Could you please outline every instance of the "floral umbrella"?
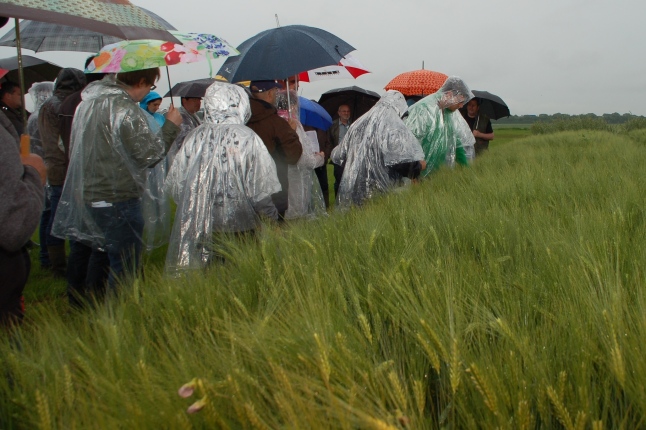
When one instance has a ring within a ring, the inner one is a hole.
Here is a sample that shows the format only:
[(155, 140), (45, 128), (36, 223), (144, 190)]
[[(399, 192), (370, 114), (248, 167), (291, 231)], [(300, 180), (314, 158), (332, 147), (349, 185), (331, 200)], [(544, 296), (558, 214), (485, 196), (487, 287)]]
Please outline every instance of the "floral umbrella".
[(239, 53), (234, 47), (224, 40), (210, 34), (188, 33), (171, 32), (181, 43), (167, 42), (155, 40), (145, 40), (123, 41), (108, 45), (102, 48), (88, 65), (85, 73), (115, 73), (126, 72), (151, 68), (168, 66), (181, 63), (189, 63), (207, 60), (212, 73), (210, 60), (225, 56), (239, 55)]

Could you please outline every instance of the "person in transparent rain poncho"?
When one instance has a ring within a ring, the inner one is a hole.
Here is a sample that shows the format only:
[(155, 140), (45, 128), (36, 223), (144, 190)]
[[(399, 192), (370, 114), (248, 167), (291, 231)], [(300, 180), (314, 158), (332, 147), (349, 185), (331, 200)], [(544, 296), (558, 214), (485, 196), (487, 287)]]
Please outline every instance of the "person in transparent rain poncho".
[[(41, 157), (44, 157), (44, 151), (42, 145), (42, 141), (38, 123), (39, 111), (43, 103), (53, 95), (54, 87), (54, 82), (39, 82), (32, 85), (28, 92), (31, 96), (34, 105), (33, 109), (33, 113), (29, 116), (27, 124), (27, 132), (30, 137), (31, 152)], [(45, 184), (45, 192), (44, 205), (39, 230), (39, 238), (40, 246), (39, 259), (41, 267), (46, 268), (51, 267), (47, 245), (47, 226), (50, 221), (51, 211), (50, 200), (48, 197), (48, 188)]]
[(331, 158), (334, 163), (344, 167), (343, 174), (337, 198), (337, 207), (346, 208), (352, 205), (360, 205), (377, 194), (385, 192), (404, 182), (403, 178), (416, 179), (425, 165), (423, 151), (418, 141), (405, 125), (401, 118), (407, 112), (407, 105), (404, 97), (399, 91), (388, 91), (369, 111), (352, 124), (341, 144), (332, 151)]
[(39, 83), (34, 83), (28, 91), (29, 95), (32, 97), (33, 105), (33, 112), (29, 117), (27, 124), (27, 132), (30, 137), (31, 152), (43, 157), (44, 154), (41, 137), (38, 126), (38, 121), (39, 111), (44, 102), (53, 95), (54, 87), (54, 82), (37, 82)]
[(325, 156), (318, 146), (318, 142), (314, 142), (308, 137), (299, 120), (299, 103), (296, 91), (289, 90), (289, 99), (287, 90), (278, 91), (276, 99), (276, 107), (279, 115), (290, 123), (298, 135), (303, 151), (296, 165), (288, 165), (288, 179), (289, 183), (288, 196), (288, 208), (285, 214), (285, 219), (293, 219), (318, 216), (326, 213), (325, 204), (322, 191), (315, 174), (314, 169), (323, 165)]
[(119, 277), (135, 275), (139, 268), (139, 261), (143, 246), (144, 218), (142, 212), (142, 199), (149, 170), (162, 160), (178, 133), (181, 116), (174, 107), (170, 107), (160, 133), (152, 131), (145, 113), (138, 104), (151, 90), (159, 76), (159, 68), (117, 74), (115, 78), (94, 82), (86, 87), (74, 118), (70, 146), (70, 160), (63, 192), (54, 223), (53, 234), (78, 241), (95, 249), (104, 249), (108, 254), (110, 270), (108, 285), (111, 291), (115, 292)]
[(467, 165), (475, 156), (474, 148), (475, 140), (468, 125), (458, 110), (471, 99), (473, 95), (464, 81), (458, 77), (451, 75), (437, 92), (422, 99), (409, 108), (409, 116), (404, 120), (408, 127), (418, 139), (423, 147), (427, 166), (422, 173), (422, 177), (426, 176), (444, 164), (452, 168), (456, 164)]
[(221, 256), (218, 242), (228, 236), (251, 237), (259, 226), (262, 218), (277, 220), (279, 216), (270, 196), (281, 190), (274, 162), (262, 140), (255, 132), (245, 125), (251, 115), (249, 96), (242, 87), (222, 82), (214, 82), (207, 90), (204, 98), (205, 112), (204, 122), (188, 134), (174, 161), (167, 178), (166, 184), (177, 204), (177, 208), (166, 260), (166, 271), (171, 274), (177, 274), (184, 270), (202, 268)]
[[(144, 189), (144, 194), (142, 200), (142, 211), (145, 222), (143, 238), (146, 251), (150, 251), (167, 243), (169, 238), (171, 225), (171, 209), (169, 196), (165, 189), (165, 182), (169, 167), (169, 153), (163, 160), (148, 170), (148, 174)], [(152, 91), (139, 102), (139, 106), (143, 109), (151, 131), (157, 134), (161, 134), (161, 129), (166, 120), (164, 116), (158, 112), (163, 98), (157, 93)]]

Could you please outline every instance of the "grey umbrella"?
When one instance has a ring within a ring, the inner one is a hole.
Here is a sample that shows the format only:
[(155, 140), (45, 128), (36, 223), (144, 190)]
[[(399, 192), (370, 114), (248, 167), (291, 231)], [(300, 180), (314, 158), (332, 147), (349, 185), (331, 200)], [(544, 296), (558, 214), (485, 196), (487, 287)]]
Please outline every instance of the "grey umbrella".
[[(46, 22), (23, 20), (19, 25), (21, 46), (34, 52), (59, 51), (98, 52), (103, 46), (121, 41), (122, 39), (114, 36), (110, 36), (87, 29)], [(16, 47), (16, 31), (13, 28), (0, 39), (0, 46)], [(170, 23), (147, 9), (140, 8), (166, 30), (176, 30)]]

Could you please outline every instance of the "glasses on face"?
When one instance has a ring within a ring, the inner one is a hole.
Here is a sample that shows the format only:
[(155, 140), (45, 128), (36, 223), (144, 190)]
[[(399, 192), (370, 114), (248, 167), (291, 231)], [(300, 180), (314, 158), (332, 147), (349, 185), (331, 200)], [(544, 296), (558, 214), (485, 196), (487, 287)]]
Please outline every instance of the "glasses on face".
[(150, 89), (150, 91), (153, 91), (157, 88), (156, 85), (153, 84)]

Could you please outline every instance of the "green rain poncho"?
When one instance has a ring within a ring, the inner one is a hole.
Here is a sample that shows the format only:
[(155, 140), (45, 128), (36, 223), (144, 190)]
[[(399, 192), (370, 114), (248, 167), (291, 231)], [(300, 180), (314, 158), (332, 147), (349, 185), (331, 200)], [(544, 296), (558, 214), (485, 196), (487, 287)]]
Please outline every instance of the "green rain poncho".
[(457, 108), (471, 99), (473, 95), (466, 84), (458, 77), (453, 76), (448, 78), (444, 84), (437, 92), (422, 99), (409, 108), (409, 114), (405, 121), (407, 126), (417, 138), (423, 147), (427, 167), (420, 176), (425, 176), (445, 164), (452, 168), (456, 163), (466, 165), (474, 156), (474, 146), (475, 140), (469, 127)]

